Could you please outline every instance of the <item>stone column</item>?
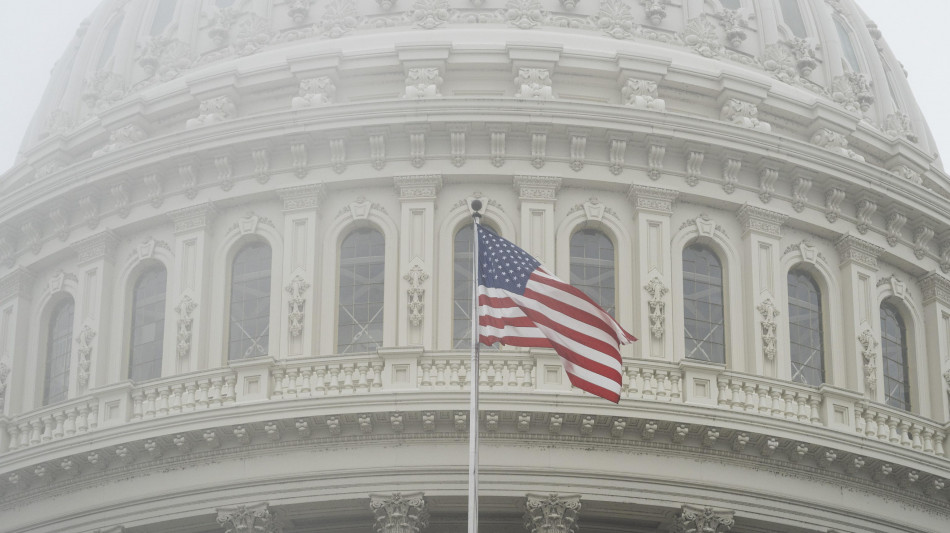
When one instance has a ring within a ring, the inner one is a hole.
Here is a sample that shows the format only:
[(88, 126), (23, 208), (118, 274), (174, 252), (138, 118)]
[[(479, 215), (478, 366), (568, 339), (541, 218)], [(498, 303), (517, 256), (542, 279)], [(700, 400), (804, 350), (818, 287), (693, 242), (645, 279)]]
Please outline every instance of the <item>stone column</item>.
[(284, 254), (282, 272), (283, 279), (281, 285), (284, 289), (281, 294), (283, 300), (281, 321), (280, 348), (279, 353), (287, 357), (314, 355), (316, 348), (313, 324), (317, 323), (320, 297), (316, 259), (317, 231), (319, 208), (325, 193), (322, 183), (281, 189), (276, 191), (283, 201), (284, 223)]
[[(400, 275), (399, 305), (406, 313), (407, 320), (399, 320), (396, 340), (400, 346), (424, 346), (427, 350), (434, 347), (434, 320), (431, 315), (434, 309), (431, 274), (435, 271), (434, 230), (435, 201), (443, 183), (441, 174), (398, 176), (393, 180), (400, 199), (401, 207), (399, 255)], [(425, 320), (427, 309), (429, 313), (429, 319)]]
[[(925, 342), (925, 353), (934, 355), (916, 363), (921, 367), (916, 375), (921, 377), (926, 376), (929, 393), (929, 405), (923, 402), (920, 406), (920, 414), (944, 423), (949, 422), (948, 413), (950, 409), (950, 346), (950, 280), (939, 274), (932, 272), (919, 279), (923, 300), (926, 337)], [(929, 413), (924, 410), (929, 408)]]
[(840, 387), (864, 393), (866, 398), (883, 402), (884, 394), (883, 387), (878, 385), (883, 382), (883, 373), (880, 363), (880, 336), (879, 311), (874, 296), (878, 268), (877, 259), (884, 250), (850, 234), (846, 234), (835, 243), (840, 263), (841, 281), (839, 297), (842, 301), (845, 363), (845, 383), (834, 383)]
[(27, 379), (26, 372), (29, 327), (30, 299), (34, 276), (26, 269), (18, 268), (0, 279), (0, 453), (7, 451), (12, 437), (8, 432), (5, 422), (7, 418), (24, 411), (24, 394), (33, 389), (33, 380)]
[(175, 306), (176, 341), (176, 355), (173, 369), (163, 369), (163, 374), (177, 374), (208, 368), (208, 333), (211, 320), (227, 320), (226, 312), (221, 310), (212, 318), (213, 310), (208, 309), (212, 281), (224, 282), (211, 279), (211, 222), (217, 213), (212, 203), (206, 203), (169, 212), (169, 216), (175, 224), (175, 256), (177, 264), (169, 273), (170, 294)]
[(683, 505), (680, 512), (673, 520), (672, 533), (727, 533), (734, 525), (734, 511), (718, 510), (708, 507), (700, 507), (689, 505)]
[(114, 300), (112, 291), (115, 287), (114, 258), (115, 247), (118, 239), (111, 231), (105, 231), (79, 241), (72, 246), (78, 255), (78, 296), (76, 300), (73, 336), (75, 359), (71, 368), (75, 368), (75, 378), (70, 385), (70, 397), (82, 395), (87, 389), (112, 383), (121, 379), (117, 370), (121, 368), (124, 354), (110, 353), (108, 347), (112, 332), (111, 312)]
[(370, 508), (376, 517), (374, 528), (377, 533), (417, 533), (428, 526), (429, 514), (422, 492), (402, 494), (397, 492), (390, 495), (376, 494), (370, 494)]
[(270, 510), (268, 503), (256, 503), (258, 504), (223, 507), (217, 509), (217, 521), (224, 529), (226, 533), (281, 533), (282, 529), (276, 517)]
[(581, 508), (580, 495), (576, 494), (570, 495), (561, 495), (554, 493), (546, 495), (528, 493), (526, 497), (525, 513), (523, 517), (525, 529), (530, 533), (576, 533), (578, 515)]
[(746, 204), (738, 210), (737, 215), (743, 231), (743, 256), (741, 270), (743, 274), (743, 307), (752, 317), (744, 328), (745, 336), (741, 345), (736, 338), (732, 350), (734, 358), (745, 356), (745, 362), (734, 360), (733, 368), (746, 371), (755, 375), (786, 379), (790, 378), (790, 361), (787, 352), (779, 356), (777, 337), (779, 320), (787, 319), (787, 302), (779, 295), (784, 294), (782, 287), (784, 277), (780, 265), (780, 249), (781, 227), (787, 218), (785, 215)]
[(636, 291), (643, 296), (641, 304), (636, 310), (635, 321), (640, 338), (639, 348), (644, 359), (660, 359), (672, 362), (673, 356), (671, 303), (672, 271), (672, 253), (670, 248), (672, 205), (678, 195), (678, 191), (632, 184), (627, 196), (634, 205), (635, 213), (637, 270), (634, 274)]
[(561, 184), (561, 179), (554, 177), (532, 176), (514, 176), (514, 185), (519, 194), (521, 218), (521, 241), (520, 246), (552, 270), (555, 260), (555, 234), (554, 207), (557, 192)]

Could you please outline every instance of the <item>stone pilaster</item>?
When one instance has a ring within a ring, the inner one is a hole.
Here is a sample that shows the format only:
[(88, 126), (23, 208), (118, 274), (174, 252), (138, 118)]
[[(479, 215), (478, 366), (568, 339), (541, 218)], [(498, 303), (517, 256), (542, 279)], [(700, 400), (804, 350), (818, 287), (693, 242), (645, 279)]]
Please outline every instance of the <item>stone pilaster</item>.
[(223, 507), (217, 509), (217, 523), (224, 528), (225, 533), (281, 533), (282, 529), (277, 519), (270, 510), (267, 503), (256, 503), (258, 504)]
[(287, 357), (312, 355), (316, 350), (313, 324), (317, 324), (319, 308), (317, 303), (320, 299), (316, 260), (318, 254), (316, 250), (320, 207), (325, 194), (322, 183), (281, 189), (276, 192), (283, 201), (284, 223), (284, 254), (282, 275), (281, 308), (280, 354)]
[(389, 495), (375, 494), (370, 494), (370, 508), (374, 514), (375, 520), (374, 530), (378, 533), (417, 533), (428, 526), (429, 514), (422, 492), (402, 494), (397, 492)]
[(919, 406), (920, 414), (934, 419), (940, 422), (948, 422), (950, 383), (950, 349), (950, 280), (934, 271), (920, 278), (919, 283), (923, 298), (925, 329), (927, 333), (925, 341), (927, 354), (940, 354), (940, 357), (927, 357), (925, 362), (917, 363), (928, 365), (918, 375), (926, 375), (930, 401)]
[(169, 318), (176, 326), (176, 347), (174, 361), (163, 364), (163, 374), (167, 369), (170, 374), (183, 373), (208, 368), (207, 350), (211, 320), (227, 320), (227, 316), (220, 313), (215, 317), (209, 308), (212, 279), (211, 272), (211, 224), (217, 212), (212, 203), (206, 203), (173, 211), (168, 213), (175, 226), (175, 255), (177, 264), (169, 272), (170, 296), (173, 300), (175, 316)]
[(408, 317), (398, 322), (397, 339), (398, 345), (421, 345), (428, 349), (434, 348), (435, 321), (432, 315), (435, 308), (431, 277), (435, 268), (434, 231), (434, 221), (435, 201), (442, 185), (442, 174), (400, 176), (394, 177), (394, 185), (399, 196), (401, 207), (401, 223), (399, 271), (399, 316)]
[(787, 352), (779, 356), (777, 337), (777, 322), (786, 318), (787, 306), (781, 296), (783, 279), (779, 262), (781, 253), (780, 242), (785, 215), (746, 204), (738, 210), (737, 216), (743, 231), (742, 267), (743, 277), (743, 309), (748, 321), (743, 329), (745, 336), (740, 348), (738, 341), (732, 346), (734, 368), (743, 369), (753, 374), (783, 379), (788, 379), (790, 375), (790, 365)]
[(120, 354), (110, 353), (108, 346), (114, 321), (113, 316), (114, 263), (115, 249), (118, 239), (111, 231), (104, 231), (75, 243), (73, 247), (78, 256), (78, 280), (79, 288), (76, 302), (73, 334), (74, 356), (71, 366), (74, 370), (70, 385), (70, 397), (83, 394), (87, 389), (118, 381), (115, 368), (121, 366)]
[(577, 525), (578, 515), (581, 509), (580, 495), (576, 494), (570, 495), (561, 495), (554, 493), (546, 495), (528, 493), (526, 497), (525, 513), (523, 519), (526, 530), (530, 533), (574, 533), (578, 530)]
[(839, 297), (842, 301), (845, 358), (845, 379), (843, 383), (836, 380), (834, 385), (852, 390), (864, 392), (867, 398), (882, 402), (884, 397), (883, 387), (879, 386), (883, 381), (879, 347), (880, 331), (879, 307), (875, 298), (875, 291), (878, 267), (877, 259), (884, 250), (851, 234), (846, 234), (836, 242), (841, 278)]
[(674, 519), (672, 533), (725, 533), (731, 530), (734, 525), (734, 512), (714, 509), (710, 507), (700, 507), (689, 505), (684, 505)]
[(527, 251), (544, 264), (550, 267), (555, 263), (555, 236), (554, 207), (557, 193), (561, 185), (561, 179), (556, 177), (532, 176), (514, 176), (514, 185), (519, 194), (521, 218), (521, 232), (522, 238), (521, 247)]
[[(28, 270), (17, 268), (0, 279), (0, 417), (21, 412), (23, 408), (24, 394), (31, 388), (32, 382), (26, 379), (25, 371), (27, 363), (29, 324), (29, 318), (31, 303), (31, 294), (35, 278)], [(0, 432), (0, 451), (5, 450), (5, 432)]]
[(672, 231), (671, 225), (672, 207), (679, 192), (673, 190), (632, 184), (627, 195), (634, 206), (637, 232), (635, 238), (637, 263), (634, 278), (642, 284), (634, 290), (642, 296), (640, 305), (636, 310), (635, 322), (640, 325), (636, 330), (641, 332), (639, 343), (642, 357), (672, 361), (673, 357), (671, 288), (672, 284), (672, 256), (670, 246)]

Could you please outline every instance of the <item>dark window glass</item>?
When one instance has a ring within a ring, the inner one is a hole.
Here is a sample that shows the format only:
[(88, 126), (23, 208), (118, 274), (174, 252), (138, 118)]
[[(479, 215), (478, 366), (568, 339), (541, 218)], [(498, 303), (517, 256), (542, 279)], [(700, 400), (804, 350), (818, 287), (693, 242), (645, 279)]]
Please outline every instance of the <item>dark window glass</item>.
[(784, 22), (791, 30), (796, 37), (803, 38), (807, 37), (807, 33), (798, 0), (780, 0), (780, 5)]
[(268, 351), (270, 307), (271, 265), (271, 248), (267, 243), (257, 242), (246, 246), (240, 250), (233, 260), (231, 278), (229, 342), (228, 359), (235, 360), (266, 355)]
[(725, 9), (733, 10), (737, 10), (741, 8), (741, 4), (740, 0), (720, 0), (721, 5)]
[(166, 271), (164, 267), (158, 267), (145, 272), (138, 278), (133, 291), (132, 324), (130, 343), (129, 378), (134, 381), (153, 379), (161, 376), (166, 296)]
[(809, 274), (799, 271), (791, 271), (788, 275), (789, 326), (792, 380), (809, 385), (818, 386), (824, 382), (823, 340), (821, 298), (820, 289)]
[(453, 322), (453, 349), (467, 349), (471, 347), (471, 337), (472, 323), (471, 319), (473, 284), (473, 226), (469, 224), (462, 227), (456, 234), (454, 242), (454, 289)]
[(160, 0), (155, 13), (150, 31), (150, 35), (159, 35), (171, 22), (176, 8), (177, 0)]
[(885, 302), (880, 305), (882, 339), (881, 343), (884, 368), (885, 403), (890, 406), (909, 411), (911, 407), (910, 400), (909, 374), (908, 370), (906, 329), (902, 317), (894, 306)]
[(612, 316), (615, 312), (615, 256), (613, 243), (603, 232), (591, 229), (584, 229), (573, 234), (570, 243), (570, 284), (582, 291)]
[(234, 4), (235, 0), (215, 0), (215, 5), (219, 8), (224, 8), (229, 7)]
[(348, 353), (374, 351), (382, 345), (383, 329), (384, 265), (385, 242), (382, 233), (374, 229), (362, 228), (351, 232), (342, 242), (340, 260), (338, 329), (338, 353)]
[(849, 33), (841, 23), (835, 18), (834, 23), (841, 43), (843, 56), (848, 67), (855, 72), (859, 71), (859, 64), (855, 49)]
[(57, 305), (51, 314), (49, 324), (44, 387), (43, 404), (46, 405), (67, 400), (73, 330), (74, 303), (71, 298)]
[(683, 256), (684, 320), (685, 330), (685, 353), (688, 358), (720, 363), (725, 363), (723, 285), (721, 264), (717, 256), (707, 247), (700, 245), (692, 245), (684, 249)]

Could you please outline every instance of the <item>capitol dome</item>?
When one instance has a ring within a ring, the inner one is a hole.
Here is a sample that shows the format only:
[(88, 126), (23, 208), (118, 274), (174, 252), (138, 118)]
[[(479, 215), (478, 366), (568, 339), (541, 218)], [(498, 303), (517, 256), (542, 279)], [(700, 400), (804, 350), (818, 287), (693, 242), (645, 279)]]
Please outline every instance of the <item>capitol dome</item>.
[[(103, 0), (57, 64), (13, 168), (0, 178), (0, 528), (12, 532), (465, 532), (468, 481), (469, 393), (474, 382), (481, 392), (480, 531), (495, 533), (788, 533), (945, 532), (950, 519), (950, 185), (900, 64), (873, 22), (850, 0)], [(623, 389), (617, 406), (571, 387), (557, 354), (546, 348), (483, 347), (479, 367), (471, 369), (472, 202), (480, 199), (482, 221), (593, 298), (640, 340), (623, 348)]]

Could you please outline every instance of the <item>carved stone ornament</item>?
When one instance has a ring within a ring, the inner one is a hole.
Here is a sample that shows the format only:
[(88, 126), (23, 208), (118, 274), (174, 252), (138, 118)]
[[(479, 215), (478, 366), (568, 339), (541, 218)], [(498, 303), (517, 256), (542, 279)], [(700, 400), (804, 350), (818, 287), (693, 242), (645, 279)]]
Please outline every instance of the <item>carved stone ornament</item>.
[(550, 73), (550, 69), (536, 68), (520, 68), (519, 73), (514, 82), (518, 89), (515, 96), (521, 98), (543, 100), (550, 100), (554, 98)]
[(730, 157), (723, 160), (723, 181), (722, 186), (725, 193), (731, 194), (735, 191), (739, 181), (739, 173), (741, 169), (742, 162), (741, 159)]
[(5, 393), (8, 385), (8, 381), (11, 371), (10, 367), (1, 361), (0, 362), (0, 410), (2, 410), (4, 406), (5, 402)]
[(444, 79), (440, 76), (440, 69), (433, 67), (425, 68), (409, 68), (407, 74), (405, 82), (406, 86), (405, 91), (404, 98), (417, 99), (437, 97), (441, 96), (440, 89)]
[(295, 24), (303, 24), (305, 20), (309, 17), (311, 7), (313, 0), (290, 0), (288, 3), (288, 16), (293, 20)]
[(890, 169), (890, 172), (900, 178), (911, 182), (917, 185), (923, 186), (923, 179), (920, 174), (920, 173), (912, 169), (905, 165), (898, 165)]
[(300, 81), (298, 95), (293, 98), (291, 102), (291, 107), (295, 109), (314, 107), (332, 104), (334, 96), (336, 91), (336, 87), (331, 78), (327, 76), (311, 78), (304, 79)]
[(96, 337), (96, 333), (89, 325), (84, 325), (76, 339), (78, 344), (77, 352), (78, 354), (78, 380), (81, 387), (87, 386), (89, 382), (90, 376), (91, 356), (93, 348), (92, 340)]
[(442, 174), (430, 174), (428, 175), (394, 176), (394, 184), (401, 200), (435, 199), (442, 186)]
[(627, 78), (625, 83), (621, 90), (621, 93), (624, 105), (640, 109), (644, 109), (658, 111), (665, 111), (665, 100), (658, 98), (657, 85), (655, 81), (632, 78)]
[(777, 339), (776, 334), (777, 324), (775, 319), (780, 313), (771, 298), (767, 298), (756, 307), (763, 319), (760, 323), (762, 331), (762, 337), (763, 353), (769, 361), (774, 361), (777, 354)]
[(726, 533), (734, 526), (733, 511), (716, 510), (710, 507), (698, 507), (684, 504), (681, 511), (674, 519), (672, 533)]
[(547, 495), (533, 494), (528, 493), (526, 497), (526, 507), (523, 519), (526, 530), (530, 533), (575, 533), (577, 529), (577, 519), (581, 508), (580, 495), (560, 495), (555, 493)]
[(650, 297), (648, 301), (650, 312), (650, 327), (652, 336), (656, 339), (662, 339), (665, 329), (665, 301), (664, 297), (669, 290), (658, 276), (651, 279), (644, 287)]
[(592, 17), (593, 21), (605, 34), (616, 39), (631, 39), (638, 31), (631, 8), (624, 0), (602, 0), (599, 5), (598, 13)]
[(665, 144), (651, 143), (648, 152), (648, 177), (654, 181), (658, 180), (661, 176), (663, 168), (663, 161), (665, 156), (666, 148)]
[(704, 159), (704, 152), (696, 150), (693, 150), (688, 152), (686, 163), (686, 181), (689, 186), (694, 187), (698, 184), (702, 175), (702, 166)]
[(659, 26), (666, 17), (667, 0), (640, 0), (640, 3), (643, 5), (645, 14), (650, 23), (655, 26)]
[(852, 235), (844, 235), (836, 242), (835, 247), (838, 253), (840, 264), (843, 265), (852, 261), (866, 267), (876, 270), (878, 265), (876, 260), (884, 251), (883, 249), (860, 239)]
[(247, 506), (241, 505), (234, 507), (226, 507), (218, 508), (217, 523), (223, 527), (226, 533), (281, 533), (282, 529), (275, 516), (270, 511), (266, 502)]
[(825, 194), (826, 212), (825, 217), (829, 222), (834, 223), (840, 217), (841, 211), (841, 206), (846, 194), (844, 190), (837, 188), (829, 188)]
[(833, 81), (832, 94), (831, 92), (832, 99), (850, 111), (864, 113), (868, 111), (870, 106), (874, 101), (873, 93), (871, 90), (871, 82), (865, 74), (853, 72), (848, 72), (844, 75), (835, 77)]
[(236, 114), (236, 106), (231, 98), (225, 95), (220, 96), (202, 101), (199, 106), (199, 113), (197, 117), (186, 120), (186, 129), (191, 129), (207, 125), (221, 122), (233, 118)]
[(743, 234), (752, 231), (778, 238), (782, 237), (782, 226), (788, 218), (786, 215), (746, 204), (738, 210), (737, 217), (743, 229)]
[(326, 4), (324, 13), (317, 24), (323, 35), (333, 39), (341, 37), (347, 34), (353, 30), (359, 25), (361, 18), (357, 9), (356, 4), (353, 0), (332, 0)]
[(407, 274), (402, 277), (410, 284), (407, 290), (407, 303), (409, 315), (409, 321), (412, 326), (417, 327), (422, 324), (424, 317), (424, 309), (425, 289), (422, 284), (429, 279), (429, 275), (418, 265), (414, 265)]
[(519, 193), (520, 200), (547, 201), (552, 201), (556, 199), (556, 195), (561, 185), (561, 178), (554, 177), (534, 176), (514, 176), (514, 187)]
[(876, 338), (874, 333), (871, 329), (867, 329), (857, 337), (860, 344), (864, 364), (865, 382), (869, 391), (873, 394), (876, 389), (877, 381), (877, 349), (879, 342)]
[(121, 149), (142, 141), (148, 137), (147, 133), (140, 127), (134, 124), (129, 124), (113, 131), (110, 135), (109, 142), (102, 148), (93, 152), (91, 156), (95, 157)]
[(416, 26), (425, 29), (433, 29), (440, 26), (448, 21), (450, 17), (450, 5), (448, 0), (415, 0), (410, 10), (410, 15)]
[(885, 133), (892, 136), (905, 139), (916, 144), (918, 138), (914, 131), (908, 115), (899, 111), (894, 113), (890, 114), (885, 117), (884, 126)]
[(731, 98), (721, 107), (720, 119), (731, 123), (737, 126), (767, 133), (771, 131), (771, 125), (758, 119), (757, 114), (758, 110), (756, 105), (751, 103), (742, 101), (735, 98)]
[(193, 322), (194, 322), (193, 313), (197, 306), (190, 296), (184, 295), (175, 310), (179, 315), (177, 322), (177, 355), (181, 360), (189, 356), (191, 347)]
[(865, 161), (864, 157), (849, 149), (846, 137), (840, 133), (824, 128), (815, 132), (810, 139), (811, 144), (813, 144), (838, 154), (861, 162)]
[(683, 33), (683, 41), (697, 53), (705, 57), (713, 58), (722, 55), (723, 47), (719, 41), (719, 36), (715, 27), (709, 21), (704, 18), (695, 18), (688, 21), (687, 25)]
[(778, 170), (772, 168), (764, 167), (760, 169), (759, 186), (759, 198), (764, 203), (768, 203), (771, 199), (775, 191), (775, 183), (777, 182), (779, 175)]
[(507, 0), (503, 13), (509, 24), (520, 29), (530, 29), (539, 25), (543, 22), (545, 13), (540, 0)]
[(290, 337), (295, 337), (300, 336), (303, 330), (303, 323), (305, 316), (304, 308), (306, 301), (303, 295), (311, 286), (303, 277), (297, 274), (284, 289), (290, 294), (288, 302), (289, 310), (288, 317)]
[(609, 169), (612, 174), (619, 175), (623, 170), (625, 162), (625, 154), (628, 140), (619, 138), (612, 138), (610, 142), (608, 153), (609, 157)]
[(376, 533), (417, 533), (428, 526), (429, 514), (422, 492), (402, 494), (397, 492), (389, 495), (370, 494), (370, 507), (375, 517), (375, 523), (374, 528)]

